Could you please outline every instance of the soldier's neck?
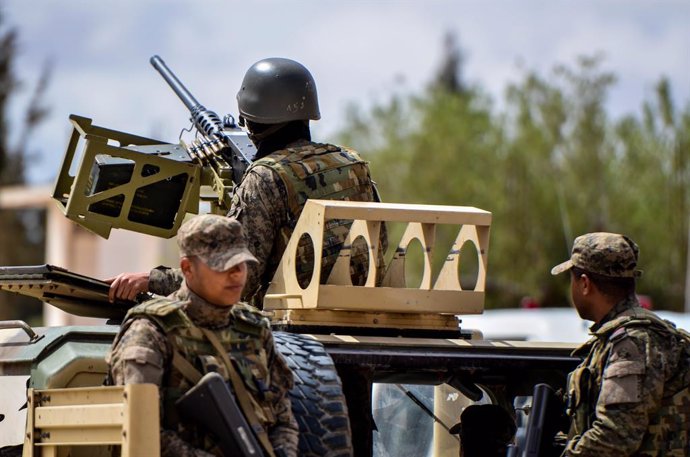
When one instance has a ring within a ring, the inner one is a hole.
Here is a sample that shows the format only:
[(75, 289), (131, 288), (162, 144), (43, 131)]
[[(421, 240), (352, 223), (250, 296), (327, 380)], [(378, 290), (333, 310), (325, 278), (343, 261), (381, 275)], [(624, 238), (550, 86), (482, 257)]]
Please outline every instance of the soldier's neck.
[(602, 307), (599, 319), (595, 321), (596, 323), (594, 327), (599, 328), (619, 315), (628, 309), (635, 306), (639, 306), (636, 298), (633, 294), (633, 296), (614, 298), (609, 299)]
[(210, 328), (217, 328), (227, 326), (230, 320), (231, 307), (221, 307), (208, 302), (187, 287), (186, 283), (183, 283), (181, 287), (176, 293), (177, 300), (183, 300), (188, 302), (184, 309), (186, 313), (195, 325)]
[(269, 136), (258, 143), (257, 148), (257, 152), (255, 159), (261, 158), (276, 151), (284, 149), (290, 144), (300, 140), (310, 141), (311, 138), (309, 126), (302, 121), (294, 121), (289, 123), (284, 127), (274, 134)]

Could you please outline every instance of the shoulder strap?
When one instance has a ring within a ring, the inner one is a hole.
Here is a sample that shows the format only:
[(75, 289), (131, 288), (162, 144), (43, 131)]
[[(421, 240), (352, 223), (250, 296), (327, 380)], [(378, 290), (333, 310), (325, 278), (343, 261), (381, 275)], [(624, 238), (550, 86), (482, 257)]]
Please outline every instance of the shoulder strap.
[(662, 318), (651, 312), (642, 309), (633, 314), (622, 316), (612, 321), (609, 330), (619, 328), (625, 328), (639, 326), (647, 326), (656, 328), (669, 333), (678, 333), (683, 337), (688, 334), (671, 322)]
[(178, 327), (189, 325), (189, 320), (183, 312), (181, 311), (186, 302), (165, 297), (158, 297), (149, 300), (130, 309), (124, 319), (126, 321), (131, 318), (141, 316), (145, 316), (152, 319), (158, 323), (158, 324), (166, 334), (170, 331)]
[(189, 381), (193, 384), (197, 384), (202, 378), (202, 374), (187, 360), (176, 350), (173, 350), (172, 361), (173, 366)]
[[(308, 143), (275, 152), (253, 163), (251, 167), (263, 166), (271, 169), (279, 178), (283, 184), (288, 195), (287, 202), (293, 218), (297, 219), (307, 198), (316, 199), (343, 199), (364, 183), (369, 183), (370, 179), (366, 171), (366, 163), (356, 152), (330, 144)], [(343, 169), (357, 167), (357, 171), (343, 172)], [(332, 194), (343, 194), (337, 196)]]
[(205, 336), (209, 340), (221, 357), (226, 367), (237, 398), (244, 413), (246, 418), (256, 433), (262, 445), (267, 453), (270, 457), (275, 457), (273, 447), (270, 442), (265, 428), (261, 425), (250, 401), (250, 395), (235, 368), (230, 358), (215, 334), (210, 330), (200, 327)]
[(236, 330), (258, 337), (266, 329), (271, 328), (269, 323), (260, 310), (253, 306), (241, 302), (232, 306), (231, 313), (235, 320), (235, 326)]

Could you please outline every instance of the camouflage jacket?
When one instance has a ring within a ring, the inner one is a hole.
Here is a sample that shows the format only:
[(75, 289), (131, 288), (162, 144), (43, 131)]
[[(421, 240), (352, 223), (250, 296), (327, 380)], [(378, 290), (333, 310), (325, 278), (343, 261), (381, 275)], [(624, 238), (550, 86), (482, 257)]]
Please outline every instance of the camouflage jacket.
[(268, 323), (252, 306), (237, 304), (230, 308), (221, 308), (207, 303), (184, 286), (167, 298), (160, 297), (142, 304), (130, 310), (115, 341), (108, 359), (111, 380), (116, 384), (137, 383), (154, 383), (161, 387), (161, 456), (196, 456), (219, 455), (211, 439), (193, 424), (185, 423), (177, 416), (173, 403), (193, 385), (172, 365), (172, 355), (175, 350), (202, 372), (217, 371), (227, 379), (228, 375), (214, 348), (204, 337), (199, 327), (212, 330), (237, 363), (239, 373), (252, 397), (252, 403), (259, 419), (268, 431), (269, 439), (280, 455), (295, 456), (297, 452), (298, 430), (287, 393), (292, 387), (292, 374), (281, 355), (277, 352)]
[[(354, 151), (327, 144), (320, 144), (301, 140), (291, 144), (285, 149), (274, 152), (254, 162), (245, 174), (241, 183), (236, 187), (228, 216), (238, 219), (244, 227), (249, 249), (258, 261), (258, 265), (250, 268), (247, 282), (242, 298), (260, 308), (265, 291), (276, 270), (296, 222), (307, 199), (322, 199), (368, 201), (375, 201), (377, 197), (367, 164)], [(349, 224), (342, 221), (331, 221), (325, 229), (325, 249), (321, 275), (322, 281), (326, 281), (349, 230)], [(167, 294), (182, 282), (179, 270), (159, 267), (151, 271), (148, 290), (160, 294)], [(351, 264), (353, 283), (362, 285), (366, 277), (368, 257), (366, 253), (353, 252)], [(313, 267), (308, 247), (301, 244), (299, 249), (298, 278), (303, 284), (309, 280)], [(378, 276), (380, 280), (383, 272), (383, 253), (387, 246), (387, 234), (384, 226), (381, 233), (381, 244)]]
[(568, 444), (563, 456), (690, 456), (690, 337), (638, 305), (636, 299), (631, 298), (617, 304), (601, 323), (592, 327), (593, 338), (576, 350), (574, 354), (586, 357), (579, 367), (570, 374), (568, 385), (568, 405), (572, 421)]

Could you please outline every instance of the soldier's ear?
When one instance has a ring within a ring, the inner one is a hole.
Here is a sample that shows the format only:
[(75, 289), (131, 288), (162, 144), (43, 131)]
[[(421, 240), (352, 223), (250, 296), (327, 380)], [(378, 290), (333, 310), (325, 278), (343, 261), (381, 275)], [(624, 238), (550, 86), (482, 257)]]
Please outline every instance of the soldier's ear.
[(188, 257), (185, 256), (180, 258), (180, 267), (182, 272), (186, 279), (187, 278), (194, 273), (192, 271), (192, 264), (193, 264), (192, 260)]
[(593, 285), (594, 285), (590, 278), (590, 277), (586, 275), (588, 274), (582, 273), (579, 278), (581, 288), (583, 295), (588, 295), (592, 293), (593, 291)]

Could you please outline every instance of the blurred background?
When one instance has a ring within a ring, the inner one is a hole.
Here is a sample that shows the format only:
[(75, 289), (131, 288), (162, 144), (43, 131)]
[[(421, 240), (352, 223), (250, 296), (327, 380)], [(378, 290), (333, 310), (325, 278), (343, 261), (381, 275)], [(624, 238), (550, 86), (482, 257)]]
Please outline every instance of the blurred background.
[[(640, 266), (645, 272), (637, 289), (648, 305), (658, 310), (689, 311), (690, 303), (690, 76), (690, 4), (686, 1), (484, 1), (454, 0), (349, 1), (313, 0), (236, 2), (227, 0), (107, 1), (70, 0), (37, 2), (2, 0), (0, 16), (0, 265), (28, 265), (55, 262), (79, 273), (100, 278), (175, 262), (169, 245), (142, 235), (115, 233), (108, 242), (72, 244), (46, 241), (46, 228), (55, 205), (49, 199), (71, 129), (69, 114), (91, 117), (95, 124), (173, 143), (189, 123), (186, 109), (147, 61), (158, 53), (202, 104), (220, 114), (236, 113), (235, 95), (247, 67), (264, 57), (279, 56), (299, 60), (313, 72), (319, 92), (322, 119), (312, 125), (313, 138), (354, 147), (370, 162), (384, 201), (474, 206), (493, 212), (486, 308), (564, 307), (569, 305), (567, 277), (551, 277), (550, 267), (568, 258), (573, 237), (589, 231), (623, 232), (641, 246)], [(0, 291), (0, 319), (21, 318), (40, 323), (40, 303)]]

